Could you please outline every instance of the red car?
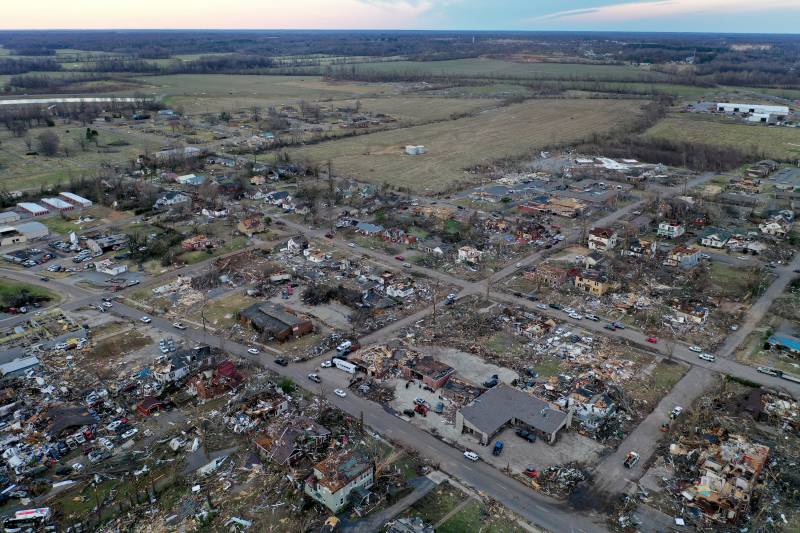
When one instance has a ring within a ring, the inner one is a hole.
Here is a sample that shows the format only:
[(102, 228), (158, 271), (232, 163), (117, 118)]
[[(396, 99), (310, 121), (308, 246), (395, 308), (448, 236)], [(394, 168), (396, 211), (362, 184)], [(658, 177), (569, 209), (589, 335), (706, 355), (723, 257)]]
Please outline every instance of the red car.
[(395, 259), (399, 261), (403, 261), (406, 259), (402, 256), (400, 255), (396, 255), (398, 256), (395, 256)]
[(657, 338), (653, 337), (649, 337), (646, 339), (648, 343), (652, 343), (654, 344), (658, 342)]

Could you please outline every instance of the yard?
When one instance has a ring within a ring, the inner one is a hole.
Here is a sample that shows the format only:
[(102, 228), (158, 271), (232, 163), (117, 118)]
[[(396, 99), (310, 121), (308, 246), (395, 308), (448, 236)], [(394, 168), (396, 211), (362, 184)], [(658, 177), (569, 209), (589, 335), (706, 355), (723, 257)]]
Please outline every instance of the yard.
[(521, 532), (525, 531), (507, 510), (494, 507), (490, 507), (445, 481), (406, 511), (403, 516), (417, 516), (427, 523), (434, 526), (435, 531), (454, 533), (468, 532), (501, 533)]
[[(374, 183), (385, 183), (408, 188), (416, 192), (440, 192), (449, 188), (462, 187), (472, 180), (466, 170), (479, 164), (486, 163), (505, 157), (519, 156), (553, 143), (581, 139), (594, 132), (606, 131), (629, 119), (641, 102), (621, 100), (600, 101), (596, 100), (565, 99), (561, 100), (536, 100), (484, 112), (477, 116), (393, 130), (326, 142), (291, 151), (291, 157), (321, 162), (331, 159), (338, 173)], [(403, 148), (409, 144), (426, 146), (428, 153), (418, 156), (404, 155)]]

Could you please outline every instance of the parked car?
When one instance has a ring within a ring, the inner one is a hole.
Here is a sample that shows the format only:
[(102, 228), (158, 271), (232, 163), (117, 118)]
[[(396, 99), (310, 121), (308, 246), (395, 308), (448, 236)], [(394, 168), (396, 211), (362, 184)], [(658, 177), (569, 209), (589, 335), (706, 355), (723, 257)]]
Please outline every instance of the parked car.
[(537, 304), (536, 307), (540, 309), (544, 310), (548, 309), (548, 306), (544, 304)]
[(328, 368), (332, 367), (332, 361), (330, 360), (326, 360), (321, 362), (320, 367), (324, 368)]
[(657, 344), (658, 340), (656, 337), (649, 337), (645, 340), (649, 343)]
[(172, 324), (174, 328), (178, 329), (179, 330), (184, 330), (188, 328), (180, 322), (176, 322)]
[(152, 320), (151, 318), (147, 316), (144, 316), (140, 318), (140, 321), (146, 324), (148, 324), (152, 322)]
[(274, 360), (275, 363), (281, 366), (285, 366), (284, 367), (288, 365), (288, 361), (286, 358), (280, 357)]
[(715, 355), (706, 353), (700, 353), (697, 357), (708, 362), (714, 362), (716, 358), (715, 359)]
[(404, 415), (410, 418), (413, 418), (416, 414), (416, 412), (412, 409), (404, 409), (402, 412)]
[(254, 355), (259, 353), (259, 350), (253, 347), (251, 347), (247, 349), (247, 352)]
[(501, 440), (497, 440), (495, 443), (492, 453), (494, 456), (498, 456), (502, 453), (504, 446), (503, 442)]
[(697, 353), (701, 353), (703, 349), (698, 346), (692, 346), (688, 348), (690, 350)]
[(534, 479), (538, 478), (539, 473), (538, 472), (532, 465), (530, 465), (525, 469), (524, 474), (528, 477)]
[(617, 328), (612, 324), (607, 324), (603, 326), (605, 330), (606, 329), (612, 331), (616, 331)]
[(612, 323), (613, 326), (618, 329), (625, 329), (625, 327), (623, 323), (616, 321)]
[(593, 321), (598, 321), (599, 319), (596, 315), (587, 313), (585, 316), (585, 318), (586, 318)]
[(623, 464), (625, 468), (631, 469), (638, 463), (640, 456), (637, 452), (631, 450), (627, 455), (625, 460)]
[(532, 443), (536, 441), (537, 439), (536, 435), (526, 430), (522, 429), (518, 429), (516, 432), (516, 435)]
[(121, 436), (122, 440), (126, 440), (132, 437), (140, 431), (136, 428), (131, 428), (123, 433)]
[(410, 263), (406, 262), (402, 264), (403, 267), (407, 269), (411, 269), (412, 267), (412, 265)]
[(396, 255), (398, 256), (395, 256), (395, 259), (399, 261), (403, 261), (405, 260), (404, 256), (400, 255)]
[(321, 379), (317, 374), (313, 373), (309, 373), (307, 376), (308, 379), (313, 382), (317, 383), (321, 383)]
[(673, 419), (676, 418), (682, 413), (683, 409), (681, 406), (675, 406), (671, 412), (669, 417)]
[(560, 304), (556, 303), (552, 303), (548, 304), (550, 308), (557, 310), (559, 310), (562, 308)]
[(477, 453), (470, 451), (465, 451), (464, 453), (464, 457), (474, 462), (474, 461), (478, 461), (479, 457)]
[(334, 394), (335, 394), (338, 396), (343, 398), (346, 397), (346, 392), (343, 390), (338, 388), (334, 390)]

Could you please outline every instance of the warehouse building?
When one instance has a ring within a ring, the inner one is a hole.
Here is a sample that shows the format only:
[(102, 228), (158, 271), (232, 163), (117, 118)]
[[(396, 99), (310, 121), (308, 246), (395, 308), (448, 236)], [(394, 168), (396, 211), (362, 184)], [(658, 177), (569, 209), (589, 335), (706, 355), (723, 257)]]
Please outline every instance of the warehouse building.
[(51, 212), (46, 208), (33, 202), (22, 202), (17, 204), (17, 209), (22, 213), (31, 216), (44, 216), (49, 214)]
[(85, 198), (71, 192), (60, 192), (59, 197), (62, 199), (80, 208), (88, 208), (93, 206), (93, 202)]
[(41, 200), (42, 204), (47, 208), (53, 211), (63, 213), (71, 211), (75, 209), (74, 205), (60, 198), (54, 197), (52, 198), (45, 198)]
[(44, 224), (34, 221), (16, 225), (16, 230), (23, 234), (28, 241), (46, 237), (49, 235), (49, 230)]

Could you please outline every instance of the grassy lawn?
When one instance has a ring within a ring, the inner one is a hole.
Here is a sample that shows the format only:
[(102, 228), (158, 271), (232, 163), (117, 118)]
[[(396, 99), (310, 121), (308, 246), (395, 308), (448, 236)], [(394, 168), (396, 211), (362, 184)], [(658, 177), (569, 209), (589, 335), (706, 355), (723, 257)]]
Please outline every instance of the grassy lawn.
[(653, 407), (666, 395), (681, 378), (685, 373), (687, 369), (683, 364), (670, 362), (666, 360), (657, 363), (649, 375), (641, 374), (626, 383), (624, 389), (631, 399), (643, 402), (648, 406)]
[(701, 115), (691, 116), (684, 114), (668, 116), (644, 133), (645, 136), (676, 141), (685, 141), (693, 143), (707, 143), (748, 149), (753, 148), (764, 153), (766, 157), (781, 159), (797, 159), (800, 155), (800, 129), (784, 127), (767, 127), (760, 125), (748, 125)]
[[(208, 302), (203, 310), (206, 322), (215, 327), (222, 327), (226, 328), (232, 326), (236, 320), (236, 313), (242, 309), (258, 301), (257, 300), (237, 291), (232, 293), (224, 295), (217, 299)], [(201, 310), (199, 305), (196, 310), (192, 315), (192, 319), (201, 323)]]
[(539, 377), (549, 377), (557, 374), (561, 372), (560, 366), (562, 361), (560, 359), (553, 357), (547, 357), (540, 363), (532, 366), (533, 370), (539, 373)]
[[(576, 141), (596, 132), (605, 131), (630, 119), (640, 106), (640, 101), (563, 99), (559, 100), (535, 100), (485, 112), (479, 116), (379, 132), (352, 138), (334, 140), (290, 151), (292, 158), (304, 158), (319, 162), (332, 160), (339, 173), (374, 183), (389, 183), (393, 185), (407, 187), (416, 192), (432, 191), (436, 192), (463, 185), (472, 178), (464, 171), (478, 164), (490, 162), (500, 158), (522, 155), (543, 146), (562, 141)], [(402, 148), (410, 144), (423, 144), (429, 152), (420, 156), (406, 156)]]
[(60, 301), (60, 297), (56, 293), (38, 285), (34, 285), (16, 281), (5, 278), (0, 278), (0, 305), (7, 307), (13, 303), (13, 299), (25, 290), (34, 300), (56, 302)]
[(98, 342), (89, 353), (89, 357), (97, 359), (106, 359), (131, 353), (146, 346), (153, 341), (150, 337), (136, 330), (131, 330), (119, 334), (110, 336)]
[(73, 220), (66, 219), (59, 216), (53, 216), (42, 219), (41, 222), (47, 226), (51, 233), (55, 233), (61, 235), (66, 235), (79, 229), (79, 226), (75, 224)]
[(768, 286), (770, 280), (766, 276), (751, 268), (737, 267), (716, 261), (711, 264), (710, 278), (721, 294), (730, 299), (743, 302), (745, 298), (757, 284), (759, 276), (764, 276), (764, 281), (761, 288)]

